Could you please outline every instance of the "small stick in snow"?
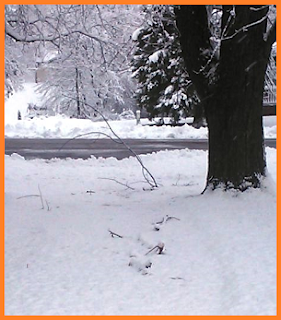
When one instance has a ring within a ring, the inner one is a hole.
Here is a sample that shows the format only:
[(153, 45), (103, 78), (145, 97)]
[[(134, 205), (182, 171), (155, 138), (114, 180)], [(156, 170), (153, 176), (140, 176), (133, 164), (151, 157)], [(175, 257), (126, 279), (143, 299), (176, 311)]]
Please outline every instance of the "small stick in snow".
[(154, 223), (157, 224), (162, 224), (165, 220), (164, 216), (161, 221)]
[(160, 230), (160, 226), (170, 220), (174, 219), (180, 221), (180, 219), (178, 218), (166, 215), (166, 217), (163, 217), (162, 220), (155, 223), (153, 223), (154, 227), (154, 229), (155, 231), (159, 231)]
[(163, 217), (161, 221), (155, 223), (155, 224), (159, 224), (159, 225), (164, 223), (170, 220), (174, 219), (180, 221), (180, 219), (176, 217), (166, 215), (166, 217)]
[(155, 187), (150, 187), (152, 188), (143, 188), (143, 191), (154, 191), (155, 189)]
[[(17, 197), (17, 200), (25, 198), (33, 197), (37, 197), (40, 198), (42, 207), (41, 209), (45, 209), (44, 200), (39, 184), (38, 186), (39, 194), (37, 195), (38, 194), (34, 195), (29, 195)], [(47, 200), (45, 200), (45, 202), (47, 206), (47, 211), (50, 211), (51, 209)]]
[(175, 280), (181, 280), (185, 281), (185, 279), (181, 277), (170, 277), (170, 279)]
[(126, 182), (126, 184), (118, 181), (119, 180), (117, 180), (113, 178), (99, 178), (97, 179), (106, 180), (113, 181), (119, 184), (128, 188), (128, 189), (135, 190), (132, 186), (131, 188)]
[(108, 230), (112, 237), (116, 236), (115, 237), (123, 238), (124, 237), (114, 232), (112, 232), (109, 228)]
[(38, 185), (38, 189), (40, 194), (40, 198), (42, 206), (42, 210), (43, 209), (45, 208), (42, 194), (39, 183)]
[(47, 207), (47, 211), (51, 211), (51, 209), (47, 200), (45, 200)]
[(158, 254), (162, 254), (164, 250), (165, 246), (163, 242), (159, 242), (158, 244), (148, 251), (145, 255), (147, 255), (156, 249), (158, 249), (157, 255)]
[(16, 198), (17, 200), (20, 199), (31, 197), (40, 197), (40, 195), (36, 195), (38, 194), (34, 195), (30, 195), (22, 196)]
[(180, 221), (180, 219), (175, 217), (170, 216), (172, 217), (168, 216), (167, 216), (166, 221), (173, 219)]
[(95, 193), (95, 191), (89, 190), (85, 192), (91, 194)]

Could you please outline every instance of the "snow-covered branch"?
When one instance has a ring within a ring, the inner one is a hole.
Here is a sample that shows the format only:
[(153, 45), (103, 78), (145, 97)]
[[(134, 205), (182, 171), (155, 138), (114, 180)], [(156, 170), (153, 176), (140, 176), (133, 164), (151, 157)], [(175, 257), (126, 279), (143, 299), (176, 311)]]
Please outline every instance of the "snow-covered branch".
[(83, 35), (100, 43), (109, 43), (109, 41), (105, 41), (102, 39), (96, 36), (86, 32), (82, 30), (72, 30), (68, 32), (63, 32), (61, 33), (57, 32), (57, 34), (51, 36), (47, 36), (42, 34), (40, 34), (29, 36), (27, 35), (23, 36), (16, 32), (15, 32), (13, 28), (6, 23), (5, 26), (5, 33), (8, 37), (9, 36), (15, 40), (15, 41), (20, 42), (32, 43), (41, 41), (48, 42), (54, 42), (60, 38), (63, 37), (68, 37), (76, 33), (82, 35)]
[(233, 38), (239, 34), (239, 33), (243, 32), (247, 32), (248, 30), (249, 29), (263, 22), (268, 18), (268, 14), (266, 14), (260, 19), (244, 26), (234, 32), (232, 35), (223, 37), (221, 40), (222, 41), (229, 40)]
[(275, 41), (276, 43), (276, 19), (273, 24), (269, 30), (265, 35), (265, 40), (270, 47), (272, 46)]
[(263, 6), (255, 8), (257, 7), (250, 7), (250, 10), (253, 11), (259, 11), (269, 7), (269, 5), (265, 5)]

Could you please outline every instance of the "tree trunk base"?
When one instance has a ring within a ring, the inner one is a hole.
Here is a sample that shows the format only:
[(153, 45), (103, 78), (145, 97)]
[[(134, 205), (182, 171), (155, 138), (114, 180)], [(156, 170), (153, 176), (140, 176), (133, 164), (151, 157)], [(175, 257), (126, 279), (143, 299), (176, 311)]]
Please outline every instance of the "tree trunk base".
[(257, 174), (252, 175), (254, 176), (249, 177), (245, 177), (240, 183), (236, 184), (233, 183), (228, 181), (224, 182), (221, 181), (221, 179), (212, 177), (213, 178), (208, 179), (207, 184), (205, 188), (202, 193), (202, 194), (206, 192), (207, 190), (211, 190), (212, 191), (216, 189), (220, 189), (224, 191), (233, 190), (233, 189), (239, 191), (243, 192), (251, 188), (260, 188), (262, 183), (263, 178), (265, 178), (265, 175)]

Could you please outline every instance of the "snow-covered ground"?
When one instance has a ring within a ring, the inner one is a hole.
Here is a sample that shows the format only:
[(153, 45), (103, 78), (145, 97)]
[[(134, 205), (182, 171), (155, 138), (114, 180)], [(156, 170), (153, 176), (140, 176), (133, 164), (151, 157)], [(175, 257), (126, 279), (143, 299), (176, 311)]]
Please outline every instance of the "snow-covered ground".
[[(216, 191), (202, 195), (206, 172), (207, 152), (186, 150), (164, 151), (140, 157), (161, 186), (151, 192), (141, 173), (141, 169), (135, 158), (129, 158), (119, 161), (115, 159), (92, 158), (88, 160), (26, 160), (18, 155), (5, 156), (5, 315), (244, 315), (271, 315), (276, 313), (276, 149), (266, 148), (269, 174), (261, 190), (253, 190), (243, 193)], [(161, 247), (161, 242), (166, 246), (163, 254), (157, 254), (158, 248), (148, 252), (155, 246)], [(112, 237), (109, 230), (123, 237)]]
[[(25, 117), (28, 105), (28, 103), (40, 104), (40, 96), (34, 90), (34, 85), (30, 84), (26, 84), (23, 91), (15, 93), (5, 104), (5, 137), (12, 137), (41, 138), (72, 138), (79, 135), (84, 138), (101, 138), (105, 137), (101, 134), (88, 135), (89, 132), (99, 132), (112, 135), (106, 123), (102, 121), (98, 122), (93, 122), (90, 120), (72, 119), (61, 116), (46, 117), (27, 119)], [(187, 124), (181, 127), (176, 127), (164, 126), (160, 127), (152, 126), (146, 126), (149, 122), (145, 119), (141, 119), (141, 125), (136, 125), (136, 120), (109, 121), (112, 128), (121, 138), (130, 138), (171, 139), (175, 138), (182, 139), (192, 139), (197, 138), (205, 139), (208, 137), (207, 128), (203, 128), (197, 129)], [(268, 116), (264, 118), (264, 130), (266, 138), (276, 138), (276, 116)], [(23, 120), (18, 121), (17, 116), (18, 110), (22, 113)]]
[[(268, 176), (263, 182), (263, 189), (247, 191), (243, 193), (217, 191), (200, 194), (204, 188), (207, 166), (207, 151), (187, 150), (163, 151), (140, 157), (160, 186), (152, 191), (145, 181), (139, 163), (132, 157), (118, 161), (114, 158), (103, 159), (93, 157), (87, 160), (60, 159), (44, 160), (27, 160), (16, 154), (5, 156), (5, 315), (272, 315), (276, 314), (276, 149), (266, 148)], [(59, 117), (19, 121), (15, 119), (18, 109), (24, 112), (23, 104), (35, 98), (31, 89), (29, 98), (24, 93), (20, 99), (16, 95), (6, 103), (5, 134), (9, 136), (46, 137), (71, 137), (91, 131), (101, 131), (107, 133), (105, 124)], [(121, 137), (156, 138), (174, 138), (207, 137), (205, 129), (198, 130), (186, 125), (180, 128), (136, 126), (134, 120), (110, 123)], [(276, 136), (276, 118), (266, 117), (268, 124), (264, 128)]]

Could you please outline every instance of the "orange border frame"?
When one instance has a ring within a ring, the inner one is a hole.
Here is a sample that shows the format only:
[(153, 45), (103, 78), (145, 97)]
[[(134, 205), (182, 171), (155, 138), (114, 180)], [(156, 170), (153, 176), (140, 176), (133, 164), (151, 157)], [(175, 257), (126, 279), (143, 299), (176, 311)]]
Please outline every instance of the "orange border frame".
[[(182, 0), (172, 1), (163, 0), (161, 1), (150, 1), (130, 0), (132, 1), (111, 0), (103, 1), (99, 0), (94, 2), (97, 4), (188, 4), (206, 5), (206, 1), (199, 0), (195, 1)], [(281, 175), (279, 155), (281, 146), (281, 140), (278, 139), (281, 129), (279, 129), (279, 123), (278, 110), (277, 112), (277, 140), (276, 144), (277, 150), (277, 199), (281, 196), (280, 183)], [(23, 0), (21, 4), (66, 4), (75, 4), (79, 3), (84, 4), (93, 4), (93, 2), (88, 0), (86, 1), (73, 1), (59, 0), (61, 1), (47, 0), (41, 2), (37, 0), (33, 1)], [(1, 129), (3, 133), (3, 139), (0, 140), (0, 147), (4, 156), (5, 151), (5, 146), (4, 105), (4, 72), (1, 79), (2, 90)], [(4, 221), (5, 223), (4, 213), (4, 157), (1, 160), (1, 205), (3, 214), (1, 222), (2, 231), (4, 236)], [(1, 263), (1, 284), (3, 298), (0, 305), (0, 318), (9, 317), (4, 315), (4, 263)], [(245, 2), (240, 0), (234, 2), (241, 5), (250, 4), (275, 4), (277, 5), (277, 18), (279, 11), (279, 6), (277, 1), (271, 2), (267, 1), (249, 1)], [(267, 318), (278, 317), (279, 313), (280, 305), (279, 301), (280, 299), (279, 289), (280, 285), (280, 278), (277, 274), (277, 316), (259, 316), (263, 318)], [(19, 4), (19, 1), (13, 1), (5, 1), (2, 3), (3, 25), (3, 31), (5, 30), (4, 20), (5, 22), (4, 9), (5, 4)], [(277, 22), (277, 42), (281, 41), (281, 28)], [(1, 51), (1, 69), (4, 71), (4, 45)], [(4, 237), (0, 237), (1, 241), (1, 251), (4, 262)], [(232, 317), (243, 317), (249, 319), (256, 317), (257, 316), (219, 316), (225, 318)], [(213, 316), (185, 316), (191, 318), (202, 319), (208, 317), (215, 317)], [(281, 200), (277, 201), (277, 213), (280, 212)], [(280, 219), (277, 214), (277, 230), (280, 230)], [(224, 0), (219, 2), (221, 4), (233, 4), (233, 2)], [(279, 247), (280, 237), (277, 233), (277, 253)], [(50, 316), (58, 319), (70, 317), (68, 316)], [(153, 319), (162, 318), (162, 316), (145, 316)], [(277, 255), (277, 266), (280, 265), (280, 255)], [(1, 42), (4, 44), (4, 31), (1, 35)], [(48, 316), (31, 316), (33, 318), (50, 317)], [(279, 79), (280, 71), (277, 67), (277, 79)], [(93, 316), (99, 318), (104, 317), (108, 318), (112, 316)], [(277, 96), (279, 96), (280, 91), (277, 85)], [(132, 318), (137, 316), (124, 316), (127, 318)], [(277, 49), (278, 62), (279, 60), (278, 50)], [(12, 318), (19, 316), (8, 316)], [(74, 316), (77, 317), (86, 317), (84, 316)], [(22, 316), (26, 318), (30, 316)], [(172, 316), (164, 316), (171, 318)]]

